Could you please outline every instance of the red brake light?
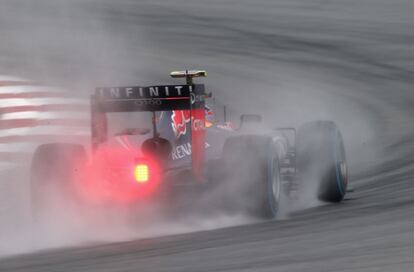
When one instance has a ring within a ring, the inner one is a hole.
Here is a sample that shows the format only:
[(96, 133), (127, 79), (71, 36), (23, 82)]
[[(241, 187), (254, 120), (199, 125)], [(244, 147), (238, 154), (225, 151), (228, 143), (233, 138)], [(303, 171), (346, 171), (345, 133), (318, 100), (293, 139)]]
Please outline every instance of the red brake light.
[(139, 183), (144, 183), (148, 182), (149, 178), (149, 169), (148, 164), (141, 163), (137, 165), (136, 164), (134, 173), (135, 175), (135, 180)]

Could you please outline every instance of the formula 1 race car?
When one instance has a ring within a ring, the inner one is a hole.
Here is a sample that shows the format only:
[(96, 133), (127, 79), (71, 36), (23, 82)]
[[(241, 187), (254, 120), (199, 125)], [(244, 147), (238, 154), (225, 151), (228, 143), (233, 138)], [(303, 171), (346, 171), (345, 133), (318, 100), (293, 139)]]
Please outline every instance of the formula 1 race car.
[[(267, 129), (260, 128), (261, 117), (257, 115), (242, 115), (240, 127), (235, 128), (227, 123), (211, 119), (211, 111), (205, 104), (211, 96), (202, 84), (193, 84), (193, 78), (207, 76), (204, 70), (171, 72), (172, 78), (186, 78), (186, 84), (179, 85), (108, 87), (97, 88), (91, 98), (91, 148), (86, 148), (81, 145), (69, 143), (50, 143), (39, 146), (33, 156), (31, 170), (31, 193), (34, 212), (38, 213), (48, 208), (50, 195), (59, 195), (66, 203), (85, 204), (133, 205), (149, 199), (163, 199), (173, 206), (177, 192), (188, 192), (206, 194), (217, 188), (223, 191), (223, 200), (237, 198), (248, 204), (243, 208), (250, 214), (263, 218), (276, 218), (282, 192), (291, 188), (306, 188), (305, 184), (316, 181), (315, 197), (328, 202), (340, 202), (346, 193), (348, 178), (344, 146), (340, 131), (333, 121), (315, 121), (304, 124), (297, 130), (293, 128)], [(197, 196), (191, 199), (197, 203)]]

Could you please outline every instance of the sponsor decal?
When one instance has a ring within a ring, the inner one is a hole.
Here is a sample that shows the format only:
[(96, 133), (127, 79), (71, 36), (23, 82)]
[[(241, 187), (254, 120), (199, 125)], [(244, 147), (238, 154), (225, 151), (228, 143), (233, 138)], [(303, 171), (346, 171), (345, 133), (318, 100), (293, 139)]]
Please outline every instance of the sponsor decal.
[(187, 134), (187, 125), (191, 120), (191, 114), (190, 110), (174, 110), (176, 111), (172, 111), (172, 115), (171, 116), (172, 122), (171, 124), (176, 137), (178, 138), (183, 135)]
[(201, 131), (205, 129), (205, 122), (201, 119), (194, 119), (193, 117), (192, 127), (193, 125), (193, 131)]
[[(192, 152), (192, 147), (191, 143), (187, 143), (185, 144), (179, 145), (174, 148), (173, 149), (171, 155), (173, 160), (177, 160), (182, 159), (187, 156), (191, 156)], [(205, 147), (206, 149), (210, 147), (210, 144), (206, 142), (205, 143)]]
[(189, 95), (192, 91), (192, 86), (186, 85), (169, 85), (165, 86), (160, 86), (138, 87), (114, 87), (96, 88), (97, 92), (101, 98), (118, 100), (119, 99), (138, 99), (165, 98), (177, 98), (184, 97), (188, 98)]
[(138, 106), (158, 106), (162, 105), (162, 101), (160, 100), (146, 99), (142, 99), (140, 100), (134, 100), (134, 104)]
[[(171, 118), (172, 120), (171, 124), (176, 137), (177, 138), (181, 137), (182, 135), (186, 135), (187, 131), (187, 123), (189, 123), (192, 119), (192, 127), (194, 131), (200, 131), (205, 129), (206, 127), (206, 123), (204, 120), (195, 118), (193, 117), (195, 116), (191, 116), (191, 111), (189, 110), (174, 110), (176, 111), (172, 111), (172, 113)], [(206, 108), (205, 111), (205, 115), (208, 116), (213, 116), (213, 113), (210, 109)]]
[(195, 104), (196, 103), (205, 101), (205, 95), (195, 94), (196, 93), (192, 93), (190, 94), (191, 104)]

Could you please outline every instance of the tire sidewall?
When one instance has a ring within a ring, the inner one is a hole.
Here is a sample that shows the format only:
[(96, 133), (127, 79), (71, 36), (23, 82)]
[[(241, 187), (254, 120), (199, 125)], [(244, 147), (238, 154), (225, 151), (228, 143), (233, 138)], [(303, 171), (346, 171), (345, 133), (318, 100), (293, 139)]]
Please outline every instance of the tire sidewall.
[(276, 218), (277, 216), (280, 204), (281, 188), (281, 182), (279, 170), (279, 161), (277, 157), (273, 146), (269, 147), (268, 163), (267, 172), (268, 172), (266, 181), (267, 185), (267, 200), (265, 205), (267, 205), (266, 209), (267, 211), (268, 217), (272, 218)]
[[(309, 182), (308, 179), (318, 179), (317, 192), (317, 196), (320, 200), (328, 202), (338, 202), (342, 201), (346, 193), (346, 189), (348, 181), (347, 166), (344, 146), (342, 136), (335, 123), (331, 121), (315, 121), (303, 125), (298, 131), (298, 135), (297, 139), (298, 143), (297, 157), (299, 176), (302, 187), (307, 188), (306, 183)], [(313, 174), (318, 173), (316, 177)]]
[[(281, 192), (281, 182), (279, 174), (279, 162), (274, 143), (272, 137), (261, 135), (241, 135), (234, 137), (228, 138), (225, 144), (223, 151), (230, 154), (223, 154), (223, 164), (227, 166), (226, 180), (231, 180), (229, 183), (234, 185), (232, 192), (232, 198), (245, 197), (248, 201), (246, 211), (250, 216), (266, 219), (272, 219), (276, 217), (278, 212)], [(248, 158), (245, 162), (242, 158)], [(236, 200), (232, 203), (239, 203)], [(235, 178), (237, 182), (234, 182)]]

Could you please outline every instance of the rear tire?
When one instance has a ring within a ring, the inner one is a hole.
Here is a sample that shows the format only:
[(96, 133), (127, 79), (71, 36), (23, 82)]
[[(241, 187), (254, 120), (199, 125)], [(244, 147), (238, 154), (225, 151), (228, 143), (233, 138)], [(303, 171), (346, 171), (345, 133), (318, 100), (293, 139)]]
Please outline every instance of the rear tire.
[(347, 165), (343, 140), (340, 132), (336, 125), (333, 121), (313, 121), (305, 124), (299, 128), (297, 136), (297, 163), (300, 179), (302, 183), (307, 182), (311, 179), (317, 179), (317, 196), (319, 200), (330, 202), (339, 202), (343, 200), (346, 192), (348, 181)]
[(74, 180), (80, 176), (87, 157), (85, 149), (81, 145), (71, 144), (52, 143), (39, 146), (36, 150), (33, 156), (31, 168), (31, 189), (32, 211), (34, 219), (38, 219), (39, 217), (43, 217), (47, 214), (53, 215), (53, 213), (65, 213), (69, 207), (72, 207), (79, 201)]
[(232, 184), (232, 198), (237, 197), (240, 201), (233, 201), (242, 205), (242, 209), (252, 216), (267, 219), (275, 218), (277, 214), (279, 206), (281, 191), (281, 182), (279, 172), (279, 162), (276, 149), (271, 137), (256, 135), (246, 135), (244, 136), (237, 136), (228, 138), (223, 147), (223, 153), (222, 160), (225, 167), (226, 179), (229, 184)]

